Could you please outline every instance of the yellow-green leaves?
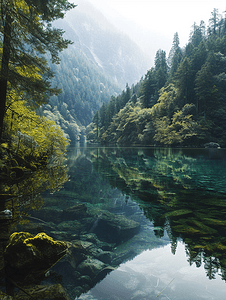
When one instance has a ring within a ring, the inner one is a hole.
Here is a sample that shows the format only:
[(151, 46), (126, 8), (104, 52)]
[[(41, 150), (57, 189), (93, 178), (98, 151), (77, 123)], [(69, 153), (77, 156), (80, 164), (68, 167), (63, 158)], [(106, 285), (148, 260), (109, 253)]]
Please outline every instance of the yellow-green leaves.
[(44, 117), (39, 116), (27, 105), (25, 100), (19, 100), (19, 95), (12, 91), (10, 94), (10, 98), (8, 101), (8, 109), (6, 113), (5, 121), (8, 133), (12, 138), (11, 146), (15, 152), (19, 154), (24, 157), (26, 156), (39, 157), (47, 156), (49, 159), (53, 157), (58, 159), (58, 160), (62, 161), (68, 142), (64, 136), (62, 130), (56, 125), (54, 121), (51, 121)]

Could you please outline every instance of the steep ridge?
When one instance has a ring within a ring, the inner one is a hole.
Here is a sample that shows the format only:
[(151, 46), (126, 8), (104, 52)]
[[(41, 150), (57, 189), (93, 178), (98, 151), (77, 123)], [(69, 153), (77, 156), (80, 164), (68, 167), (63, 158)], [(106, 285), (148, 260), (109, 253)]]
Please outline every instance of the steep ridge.
[(56, 86), (63, 91), (60, 95), (52, 97), (47, 105), (42, 106), (40, 113), (53, 120), (63, 129), (66, 135), (73, 142), (77, 141), (84, 137), (85, 133), (85, 128), (91, 121), (96, 111), (105, 103), (109, 102), (112, 95), (117, 96), (127, 84), (131, 85), (139, 81), (141, 76), (145, 73), (150, 66), (150, 61), (134, 42), (131, 41), (126, 35), (121, 33), (110, 24), (104, 16), (87, 1), (81, 1), (78, 7), (68, 13), (65, 18), (54, 23), (54, 27), (61, 28), (65, 31), (65, 38), (70, 39), (74, 43), (69, 48), (61, 53), (61, 61), (60, 65), (51, 65), (55, 75), (52, 81), (52, 85)]

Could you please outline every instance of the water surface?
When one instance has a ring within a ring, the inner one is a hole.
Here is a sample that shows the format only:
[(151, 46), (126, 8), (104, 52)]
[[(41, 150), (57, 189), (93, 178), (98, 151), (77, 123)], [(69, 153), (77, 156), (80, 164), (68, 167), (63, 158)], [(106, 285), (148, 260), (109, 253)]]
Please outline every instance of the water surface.
[[(46, 175), (34, 181), (37, 186), (40, 182), (48, 189), (48, 182), (50, 182), (51, 195), (47, 190), (37, 197), (33, 189), (23, 197), (22, 186), (27, 188), (28, 184), (21, 185), (20, 198), (14, 205), (14, 231), (28, 231), (34, 234), (42, 231), (58, 240), (67, 241), (71, 246), (69, 253), (51, 269), (50, 275), (37, 284), (45, 285), (58, 283), (62, 285), (71, 299), (160, 299), (225, 299), (226, 291), (226, 229), (226, 151), (222, 149), (170, 149), (102, 147), (75, 147), (69, 149), (67, 162), (69, 181), (63, 176), (63, 189), (60, 180), (60, 174), (58, 170), (55, 175), (53, 171), (48, 179)], [(12, 210), (9, 202), (5, 208)], [(57, 184), (53, 186), (53, 177)], [(16, 183), (15, 191), (20, 186)]]

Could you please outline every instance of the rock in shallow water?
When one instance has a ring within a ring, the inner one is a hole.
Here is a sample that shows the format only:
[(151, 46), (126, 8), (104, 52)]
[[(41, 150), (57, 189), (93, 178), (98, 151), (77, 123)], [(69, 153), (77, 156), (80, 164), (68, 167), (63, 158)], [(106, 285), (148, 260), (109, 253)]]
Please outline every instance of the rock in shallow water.
[(115, 215), (109, 212), (102, 210), (98, 209), (94, 209), (88, 213), (92, 214), (91, 215), (95, 216), (96, 219), (91, 229), (90, 230), (96, 234), (100, 239), (105, 241), (109, 243), (114, 243), (119, 244), (131, 238), (140, 231), (140, 223), (134, 221), (123, 216), (119, 215)]
[(25, 275), (24, 276), (24, 281), (26, 277), (32, 278), (32, 274), (34, 275), (34, 279), (38, 275), (44, 274), (46, 270), (56, 263), (60, 258), (64, 256), (68, 247), (67, 247), (66, 243), (59, 241), (55, 241), (50, 237), (44, 233), (40, 233), (35, 236), (29, 233), (25, 232), (15, 232), (10, 236), (9, 241), (4, 253), (5, 259), (7, 263), (7, 268), (8, 276), (13, 277), (17, 276), (20, 280), (22, 279), (21, 274)]

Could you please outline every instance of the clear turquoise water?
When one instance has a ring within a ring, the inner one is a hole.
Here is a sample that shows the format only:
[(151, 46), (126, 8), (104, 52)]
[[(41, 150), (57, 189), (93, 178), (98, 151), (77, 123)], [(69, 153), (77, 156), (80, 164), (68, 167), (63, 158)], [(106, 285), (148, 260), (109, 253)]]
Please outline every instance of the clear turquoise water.
[[(75, 265), (76, 256), (67, 256), (53, 267), (54, 277), (43, 281), (43, 285), (55, 282), (62, 284), (71, 299), (98, 300), (125, 299), (214, 299), (225, 299), (226, 289), (226, 149), (169, 149), (102, 147), (75, 147), (69, 149), (67, 163), (69, 179), (61, 187), (60, 178), (65, 179), (64, 173), (58, 170), (50, 176), (41, 175), (33, 182), (42, 182), (46, 188), (50, 187), (51, 191), (42, 192), (42, 196), (28, 196), (20, 197), (19, 205), (14, 205), (17, 222), (17, 231), (28, 231), (34, 234), (42, 230), (54, 238), (76, 244), (78, 241), (91, 249), (91, 255), (97, 259), (97, 252), (101, 249), (109, 248), (105, 254), (109, 256), (107, 264), (115, 269), (98, 282), (86, 285), (82, 284), (78, 269), (79, 264)], [(100, 225), (101, 215), (107, 213), (140, 223), (140, 231), (127, 238), (120, 238), (120, 225), (117, 232), (107, 234)], [(78, 204), (84, 205), (90, 215), (83, 218), (73, 219), (62, 218), (62, 212)], [(91, 217), (93, 211), (97, 212), (97, 218)], [(60, 181), (54, 186), (57, 177)], [(22, 194), (22, 183), (20, 193)]]

